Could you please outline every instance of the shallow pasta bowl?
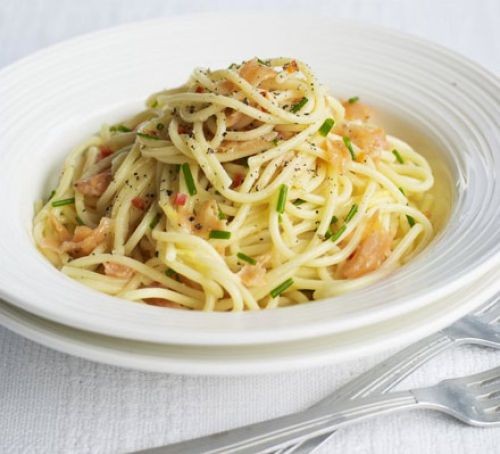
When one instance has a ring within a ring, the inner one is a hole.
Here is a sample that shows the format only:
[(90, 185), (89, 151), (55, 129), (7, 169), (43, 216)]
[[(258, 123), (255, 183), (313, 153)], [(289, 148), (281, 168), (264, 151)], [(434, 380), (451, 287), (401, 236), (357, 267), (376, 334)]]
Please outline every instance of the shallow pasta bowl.
[[(498, 129), (500, 110), (500, 80), (469, 61), (438, 46), (388, 30), (325, 19), (297, 17), (226, 16), (202, 15), (165, 19), (133, 24), (86, 36), (46, 49), (3, 70), (0, 74), (1, 119), (0, 123), (3, 214), (0, 226), (0, 254), (3, 266), (0, 278), (0, 298), (39, 316), (81, 329), (129, 339), (175, 344), (224, 345), (282, 342), (353, 330), (411, 313), (473, 283), (500, 262), (500, 184), (500, 139)], [(388, 132), (405, 139), (434, 164), (444, 206), (450, 201), (451, 211), (431, 245), (410, 263), (378, 283), (345, 295), (299, 306), (252, 313), (196, 313), (142, 305), (103, 295), (76, 283), (52, 267), (35, 248), (31, 236), (33, 201), (47, 194), (69, 149), (99, 128), (101, 122), (113, 122), (137, 110), (147, 95), (164, 87), (180, 84), (195, 66), (221, 67), (254, 55), (267, 56), (291, 55), (307, 62), (336, 96), (358, 95), (378, 109)]]

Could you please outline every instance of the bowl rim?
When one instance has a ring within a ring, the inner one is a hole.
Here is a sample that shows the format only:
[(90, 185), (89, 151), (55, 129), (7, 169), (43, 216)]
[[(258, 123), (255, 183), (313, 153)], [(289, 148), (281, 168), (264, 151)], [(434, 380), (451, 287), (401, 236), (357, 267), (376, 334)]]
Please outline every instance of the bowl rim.
[[(500, 268), (491, 275), (474, 282), (463, 291), (449, 295), (435, 307), (442, 313), (436, 317), (437, 312), (426, 306), (414, 312), (400, 324), (397, 318), (380, 322), (368, 328), (369, 333), (363, 333), (371, 340), (360, 339), (360, 330), (341, 334), (344, 338), (344, 344), (338, 349), (335, 334), (309, 339), (308, 346), (300, 351), (296, 350), (297, 341), (288, 343), (244, 346), (244, 355), (234, 355), (233, 347), (223, 346), (217, 353), (206, 355), (207, 347), (188, 346), (189, 355), (179, 345), (151, 344), (92, 333), (43, 319), (0, 300), (0, 322), (10, 330), (46, 347), (82, 358), (104, 364), (149, 372), (183, 374), (202, 376), (246, 376), (285, 372), (347, 361), (385, 351), (388, 345), (392, 347), (410, 343), (442, 329), (477, 308), (500, 291)], [(411, 321), (411, 317), (423, 317), (426, 323)], [(349, 338), (348, 344), (345, 342), (346, 333)], [(391, 325), (397, 329), (391, 329), (386, 325)], [(461, 298), (464, 304), (457, 303)]]

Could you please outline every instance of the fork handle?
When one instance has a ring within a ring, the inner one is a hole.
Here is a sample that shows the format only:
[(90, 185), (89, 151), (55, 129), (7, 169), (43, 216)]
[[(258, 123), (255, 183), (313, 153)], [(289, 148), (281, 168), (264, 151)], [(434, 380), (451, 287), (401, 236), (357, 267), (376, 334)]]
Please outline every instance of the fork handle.
[(270, 453), (277, 449), (295, 444), (305, 439), (331, 431), (341, 426), (375, 415), (417, 406), (417, 400), (411, 392), (403, 391), (387, 395), (377, 396), (355, 401), (342, 402), (336, 411), (321, 409), (310, 409), (297, 413), (245, 426), (224, 432), (166, 446), (139, 451), (143, 454), (243, 454)]
[[(387, 359), (381, 362), (317, 403), (309, 408), (326, 407), (331, 406), (344, 400), (359, 398), (374, 394), (387, 392), (403, 380), (415, 370), (432, 358), (456, 344), (461, 342), (461, 338), (452, 329), (446, 328), (438, 332), (430, 335), (396, 353)], [(326, 431), (320, 436), (306, 439), (299, 445), (281, 450), (274, 454), (290, 454), (311, 453), (328, 439), (333, 434)]]
[(447, 329), (445, 329), (430, 335), (396, 353), (387, 359), (379, 363), (370, 369), (325, 398), (314, 404), (311, 408), (328, 406), (347, 399), (351, 399), (368, 396), (368, 394), (381, 393), (385, 392), (392, 388), (399, 383), (418, 367), (445, 350), (451, 347), (458, 340), (448, 334)]

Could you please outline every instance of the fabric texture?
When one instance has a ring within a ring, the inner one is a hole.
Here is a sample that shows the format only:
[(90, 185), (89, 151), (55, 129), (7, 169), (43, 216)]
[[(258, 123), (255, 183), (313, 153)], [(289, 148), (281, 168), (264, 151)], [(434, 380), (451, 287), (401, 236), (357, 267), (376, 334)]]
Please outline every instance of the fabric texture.
[[(296, 372), (250, 377), (194, 377), (147, 373), (110, 367), (62, 354), (38, 345), (0, 327), (0, 453), (120, 453), (186, 439), (303, 409), (392, 353), (390, 344), (386, 353), (356, 361)], [(135, 20), (189, 12), (251, 10), (308, 11), (388, 26), (427, 38), (456, 50), (495, 72), (500, 74), (500, 2), (493, 0), (476, 1), (473, 5), (464, 0), (446, 1), (429, 0), (419, 1), (371, 0), (333, 1), (297, 0), (272, 3), (265, 0), (233, 2), (226, 0), (207, 1), (159, 0), (89, 0), (82, 2), (63, 0), (3, 0), (0, 4), (0, 67), (45, 46), (79, 34)], [(465, 426), (443, 415), (426, 411), (416, 411), (381, 417), (338, 431), (319, 453), (399, 454), (500, 453), (500, 429), (480, 429)], [(430, 385), (441, 379), (498, 366), (500, 353), (485, 349), (465, 347), (444, 354), (427, 365), (398, 387)]]

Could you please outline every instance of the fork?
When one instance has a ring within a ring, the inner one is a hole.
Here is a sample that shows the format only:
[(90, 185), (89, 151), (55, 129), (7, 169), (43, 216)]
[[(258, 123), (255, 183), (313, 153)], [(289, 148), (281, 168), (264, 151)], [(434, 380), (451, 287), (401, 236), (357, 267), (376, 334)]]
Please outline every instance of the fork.
[[(425, 362), (445, 350), (459, 344), (476, 344), (500, 349), (500, 329), (491, 325), (500, 318), (500, 295), (496, 295), (474, 313), (465, 317), (446, 328), (408, 347), (379, 364), (314, 405), (305, 411), (322, 411), (326, 414), (331, 413), (332, 406), (341, 402), (377, 393), (382, 393), (392, 388)], [(298, 440), (294, 443), (289, 443), (277, 452), (278, 446), (273, 449), (266, 449), (265, 452), (296, 453), (298, 448), (301, 452), (307, 452), (329, 437), (333, 428), (330, 428), (329, 421), (325, 420), (322, 425), (330, 430), (320, 431)], [(158, 453), (182, 452), (182, 447), (177, 451), (170, 451), (175, 446), (184, 444), (186, 451), (196, 453), (209, 452), (203, 449), (203, 445), (197, 450), (192, 450), (185, 444), (190, 442), (183, 443), (162, 448), (154, 448), (141, 451), (143, 453)], [(250, 452), (254, 454), (261, 451), (251, 448)], [(202, 440), (211, 440), (209, 436)], [(233, 433), (229, 431), (222, 434)], [(246, 452), (238, 450), (233, 452)], [(260, 424), (266, 425), (267, 421)], [(219, 433), (212, 436), (218, 437)], [(234, 437), (235, 442), (239, 439)]]
[(296, 414), (281, 417), (213, 435), (175, 444), (160, 448), (144, 451), (150, 453), (177, 454), (189, 453), (218, 454), (227, 454), (236, 453), (240, 454), (271, 453), (277, 448), (295, 444), (305, 439), (328, 432), (369, 417), (407, 409), (422, 408), (431, 409), (446, 413), (468, 424), (476, 426), (500, 426), (500, 366), (481, 373), (460, 378), (444, 380), (434, 386), (344, 401), (337, 405), (336, 411), (327, 408), (315, 407)]
[[(330, 407), (344, 400), (357, 398), (386, 392), (393, 388), (419, 367), (447, 349), (460, 345), (472, 344), (500, 349), (500, 328), (493, 325), (500, 317), (500, 295), (495, 295), (473, 313), (466, 316), (449, 326), (411, 345), (378, 364), (366, 372), (309, 408), (324, 407)], [(326, 441), (333, 434), (327, 433), (315, 438), (309, 439), (302, 443), (275, 452), (275, 454), (302, 454), (311, 453)]]

